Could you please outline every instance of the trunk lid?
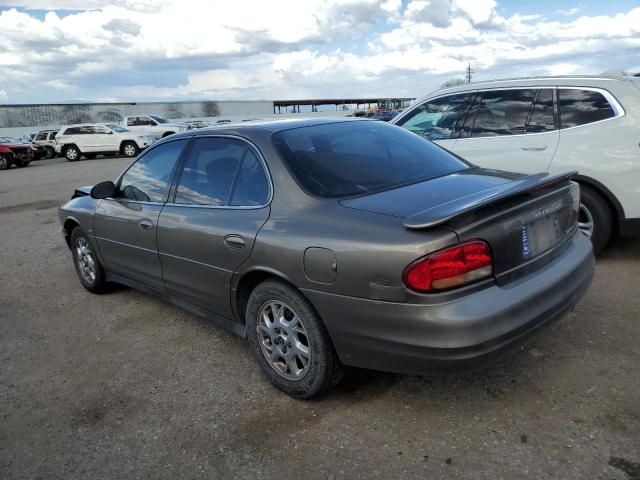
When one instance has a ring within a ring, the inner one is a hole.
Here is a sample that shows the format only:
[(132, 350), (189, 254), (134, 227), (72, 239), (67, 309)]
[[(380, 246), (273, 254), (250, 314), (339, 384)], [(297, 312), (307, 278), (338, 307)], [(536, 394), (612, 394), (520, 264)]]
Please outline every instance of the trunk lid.
[(474, 168), (465, 171), (397, 189), (368, 196), (342, 200), (343, 206), (401, 217), (406, 228), (413, 230), (427, 230), (438, 226), (447, 228), (456, 233), (460, 242), (476, 239), (484, 240), (491, 246), (495, 279), (500, 284), (507, 283), (543, 265), (553, 258), (576, 232), (579, 201), (579, 186), (569, 180), (573, 173), (551, 177), (546, 174), (526, 175)]

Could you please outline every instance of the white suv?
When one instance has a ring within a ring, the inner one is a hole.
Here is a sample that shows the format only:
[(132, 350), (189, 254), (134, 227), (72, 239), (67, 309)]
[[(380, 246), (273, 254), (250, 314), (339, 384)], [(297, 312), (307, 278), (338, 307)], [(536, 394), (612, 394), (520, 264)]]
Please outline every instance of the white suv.
[(437, 91), (418, 100), (391, 122), (437, 143), (480, 167), (529, 173), (579, 171), (574, 178), (581, 185), (580, 227), (592, 240), (596, 253), (605, 247), (612, 235), (630, 236), (640, 234), (640, 100), (640, 77), (546, 77), (495, 81), (471, 84)]
[(120, 126), (113, 124), (100, 125), (96, 124), (81, 124), (61, 128), (55, 139), (55, 151), (65, 156), (68, 161), (77, 161), (83, 156), (90, 159), (94, 158), (99, 154), (110, 155), (121, 154), (127, 157), (133, 157), (153, 143), (155, 139), (148, 135), (132, 132)]

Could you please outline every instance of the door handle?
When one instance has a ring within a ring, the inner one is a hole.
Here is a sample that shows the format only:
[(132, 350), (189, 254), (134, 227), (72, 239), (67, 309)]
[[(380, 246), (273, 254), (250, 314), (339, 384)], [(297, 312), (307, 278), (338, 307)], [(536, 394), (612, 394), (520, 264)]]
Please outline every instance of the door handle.
[(224, 238), (224, 242), (226, 246), (230, 249), (234, 250), (238, 250), (242, 249), (246, 246), (246, 242), (244, 238), (239, 235), (235, 235), (231, 234), (233, 235), (228, 235)]
[(521, 147), (522, 150), (537, 151), (542, 151), (546, 149), (548, 145), (544, 144), (532, 144), (530, 145), (526, 145)]
[(144, 219), (139, 222), (140, 229), (147, 231), (152, 230), (154, 226), (151, 220), (148, 219)]

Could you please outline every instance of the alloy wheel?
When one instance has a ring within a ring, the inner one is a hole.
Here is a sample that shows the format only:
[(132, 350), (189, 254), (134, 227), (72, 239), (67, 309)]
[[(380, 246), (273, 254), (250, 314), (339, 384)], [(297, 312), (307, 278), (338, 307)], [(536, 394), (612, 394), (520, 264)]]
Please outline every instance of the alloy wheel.
[(75, 160), (78, 156), (78, 151), (74, 148), (70, 148), (66, 151), (66, 155), (67, 159), (71, 160)]
[(594, 229), (594, 222), (593, 217), (591, 213), (587, 207), (581, 202), (579, 209), (578, 216), (578, 227), (588, 238), (592, 237)]
[(76, 241), (76, 252), (77, 264), (81, 275), (84, 280), (91, 285), (96, 281), (96, 263), (90, 247), (86, 239), (80, 236)]
[(261, 308), (258, 314), (258, 320), (256, 329), (261, 350), (270, 366), (281, 376), (289, 380), (299, 380), (305, 376), (309, 370), (312, 352), (307, 332), (301, 319), (292, 308), (280, 301), (274, 300), (265, 303)]
[(124, 148), (124, 154), (129, 157), (131, 157), (135, 156), (136, 151), (134, 146), (130, 144), (126, 144)]

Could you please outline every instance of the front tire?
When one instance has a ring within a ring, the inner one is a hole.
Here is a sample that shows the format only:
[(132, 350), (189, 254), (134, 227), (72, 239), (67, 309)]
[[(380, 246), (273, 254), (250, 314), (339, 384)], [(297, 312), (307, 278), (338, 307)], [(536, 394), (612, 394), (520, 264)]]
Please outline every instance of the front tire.
[(139, 149), (137, 145), (133, 142), (125, 142), (122, 146), (122, 151), (123, 155), (129, 158), (132, 158), (137, 156), (139, 152)]
[(106, 289), (106, 284), (104, 271), (98, 259), (88, 238), (80, 228), (76, 227), (71, 233), (70, 244), (76, 272), (81, 283), (87, 290), (93, 293), (103, 293)]
[(328, 334), (319, 316), (309, 301), (294, 288), (283, 282), (276, 280), (267, 280), (256, 287), (250, 295), (246, 310), (246, 320), (248, 341), (261, 370), (273, 385), (294, 398), (306, 399), (326, 391), (337, 383), (342, 375), (342, 366), (334, 349)]
[(613, 231), (613, 216), (610, 208), (602, 196), (591, 188), (580, 184), (581, 204), (578, 219), (578, 226), (592, 241), (594, 253), (598, 254), (604, 249), (611, 239)]
[(76, 146), (72, 145), (65, 148), (64, 153), (65, 157), (68, 161), (73, 162), (79, 160), (81, 156), (81, 152), (80, 151)]

